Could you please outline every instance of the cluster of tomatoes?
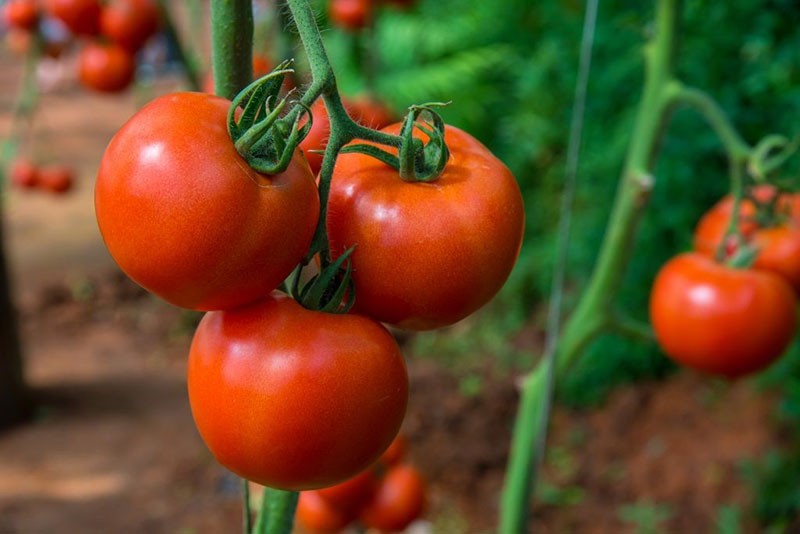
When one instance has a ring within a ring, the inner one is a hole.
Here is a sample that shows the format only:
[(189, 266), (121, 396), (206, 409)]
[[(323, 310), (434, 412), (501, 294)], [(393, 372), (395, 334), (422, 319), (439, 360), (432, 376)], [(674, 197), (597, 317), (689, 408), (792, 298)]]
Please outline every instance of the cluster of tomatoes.
[(297, 509), (297, 520), (307, 530), (313, 532), (338, 532), (357, 522), (365, 527), (377, 529), (384, 532), (402, 531), (423, 514), (426, 501), (426, 492), (423, 477), (412, 465), (403, 462), (407, 441), (399, 434), (377, 463), (349, 480), (333, 486), (317, 490), (304, 491), (300, 494)]
[[(85, 38), (78, 55), (78, 75), (81, 82), (86, 88), (105, 93), (116, 93), (124, 90), (133, 82), (136, 66), (135, 55), (158, 30), (160, 23), (160, 11), (154, 0), (111, 0), (105, 3), (98, 0), (9, 0), (4, 7), (4, 19), (7, 25), (17, 31), (32, 33), (38, 31), (39, 23), (46, 18), (59, 21), (73, 36)], [(44, 41), (43, 51), (51, 55), (56, 55), (50, 50), (61, 50), (47, 43), (48, 32), (42, 31), (40, 35)]]
[(660, 269), (651, 292), (650, 313), (657, 340), (665, 353), (679, 363), (711, 374), (734, 378), (763, 370), (782, 355), (795, 335), (797, 295), (800, 291), (800, 195), (780, 193), (770, 186), (755, 186), (741, 203), (736, 222), (737, 232), (725, 238), (733, 216), (734, 201), (730, 196), (723, 198), (702, 217), (695, 231), (694, 250), (673, 258)]
[(350, 31), (359, 31), (365, 29), (371, 25), (375, 10), (381, 4), (391, 5), (401, 9), (406, 9), (413, 5), (414, 0), (330, 0), (328, 8), (328, 13), (330, 21), (337, 27)]
[(57, 164), (38, 166), (26, 159), (15, 159), (9, 166), (8, 173), (11, 185), (23, 190), (39, 190), (62, 195), (72, 189), (74, 181), (74, 176), (72, 171), (68, 166)]
[[(319, 489), (341, 483), (373, 465), (394, 439), (403, 420), (408, 398), (408, 372), (397, 342), (382, 323), (414, 330), (441, 328), (467, 317), (488, 301), (501, 288), (520, 252), (525, 212), (518, 185), (507, 167), (470, 135), (449, 125), (443, 130), (450, 156), (441, 174), (426, 183), (403, 180), (397, 169), (361, 152), (338, 154), (326, 206), (322, 206), (315, 176), (301, 148), (296, 150), (286, 170), (275, 174), (259, 174), (238, 151), (233, 139), (252, 106), (228, 116), (231, 101), (204, 93), (174, 93), (156, 98), (133, 116), (111, 140), (102, 159), (95, 186), (96, 217), (106, 245), (121, 269), (140, 285), (177, 306), (207, 311), (195, 332), (188, 361), (188, 390), (192, 413), (201, 436), (220, 463), (246, 479), (271, 487), (289, 490)], [(328, 313), (304, 300), (304, 290), (287, 294), (277, 290), (301, 263), (305, 264), (319, 221), (325, 226), (331, 262), (348, 252), (356, 304), (346, 313)], [(389, 134), (399, 134), (400, 123), (382, 129)], [(396, 478), (387, 467), (386, 484)]]

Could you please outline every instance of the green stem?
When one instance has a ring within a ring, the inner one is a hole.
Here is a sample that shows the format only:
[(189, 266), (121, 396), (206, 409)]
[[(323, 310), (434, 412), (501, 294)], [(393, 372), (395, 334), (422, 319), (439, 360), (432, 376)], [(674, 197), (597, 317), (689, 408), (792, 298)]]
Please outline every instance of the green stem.
[(215, 89), (216, 93), (230, 100), (252, 81), (252, 74), (253, 17), (251, 0), (211, 0), (211, 18), (212, 60)]
[(271, 488), (264, 488), (264, 493), (262, 499), (261, 509), (254, 530), (254, 534), (290, 534), (292, 531), (296, 506), (299, 496), (299, 492), (278, 490)]
[(173, 18), (165, 0), (158, 0), (157, 4), (160, 12), (163, 25), (163, 29), (169, 39), (175, 44), (178, 55), (178, 59), (183, 67), (190, 89), (194, 91), (201, 91), (201, 86), (200, 75), (197, 62), (187, 49), (184, 42), (180, 36)]
[(243, 487), (243, 534), (252, 534), (252, 518), (250, 500), (250, 490), (249, 481), (245, 479), (242, 479)]
[[(672, 93), (674, 89), (673, 68), (677, 19), (681, 0), (657, 0), (654, 38), (645, 46), (645, 80), (624, 168), (597, 261), (587, 287), (567, 324), (556, 349), (556, 378), (562, 376), (595, 337), (610, 327), (613, 299), (621, 285), (638, 225), (654, 183), (651, 171), (673, 108)], [(547, 401), (544, 366), (540, 365), (523, 382), (519, 411), (515, 424), (502, 503), (500, 533), (513, 534), (526, 531), (529, 505), (533, 488), (530, 474), (535, 462), (535, 444), (541, 437), (540, 424), (546, 414), (540, 409)]]

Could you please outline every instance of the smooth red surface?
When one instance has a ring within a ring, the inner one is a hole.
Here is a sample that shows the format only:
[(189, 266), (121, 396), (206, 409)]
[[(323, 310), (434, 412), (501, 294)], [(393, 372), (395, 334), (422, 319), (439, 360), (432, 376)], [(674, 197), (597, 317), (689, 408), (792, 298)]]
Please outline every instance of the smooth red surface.
[(20, 188), (25, 189), (32, 189), (38, 187), (39, 175), (37, 167), (28, 159), (16, 159), (9, 164), (8, 172), (11, 183)]
[(339, 510), (355, 517), (359, 511), (374, 495), (378, 485), (378, 477), (372, 466), (351, 478), (339, 484), (317, 490), (317, 493), (331, 505)]
[(368, 26), (371, 22), (374, 9), (373, 0), (330, 0), (329, 9), (329, 17), (332, 24), (341, 28), (351, 31), (358, 31)]
[(149, 38), (157, 32), (160, 22), (160, 14), (157, 6), (153, 0), (113, 0), (103, 7), (100, 18), (100, 30), (102, 34), (129, 52), (134, 54), (144, 45)]
[(757, 255), (753, 265), (755, 267), (771, 271), (783, 277), (793, 288), (796, 294), (800, 294), (800, 228), (785, 226), (760, 229), (753, 236), (751, 243), (757, 250)]
[(407, 440), (404, 435), (399, 434), (380, 458), (380, 462), (386, 466), (392, 466), (400, 463), (404, 459), (408, 445), (407, 444)]
[(283, 281), (307, 251), (318, 218), (319, 200), (314, 178), (299, 152), (285, 172), (274, 176), (259, 174), (237, 153), (226, 129), (229, 100), (202, 93), (177, 93), (156, 98), (131, 118), (112, 139), (101, 162), (95, 189), (95, 205), (98, 224), (109, 251), (125, 273), (148, 290), (178, 306), (202, 310), (233, 308), (264, 297)]
[(299, 524), (303, 526), (306, 530), (313, 532), (339, 532), (349, 525), (356, 518), (352, 514), (344, 512), (336, 508), (319, 495), (319, 491), (313, 490), (300, 492), (296, 512), (296, 518)]
[(79, 79), (85, 87), (103, 93), (118, 93), (128, 88), (134, 79), (135, 71), (135, 62), (133, 56), (120, 46), (110, 43), (89, 42), (85, 43), (79, 54), (78, 65)]
[(90, 36), (98, 34), (100, 29), (100, 18), (102, 6), (99, 0), (45, 0), (45, 9), (53, 16), (61, 20), (74, 35), (86, 35)]
[(764, 369), (782, 354), (793, 338), (796, 325), (796, 302), (794, 293), (788, 283), (779, 276), (768, 271), (735, 269), (716, 263), (707, 256), (697, 253), (686, 253), (669, 260), (657, 274), (650, 296), (650, 316), (657, 340), (664, 353), (680, 364), (708, 373), (733, 378)]
[(306, 310), (289, 298), (275, 292), (271, 297), (246, 307), (206, 314), (197, 329), (191, 347), (188, 366), (188, 392), (195, 423), (206, 444), (220, 463), (240, 476), (266, 486), (295, 490), (316, 489), (340, 483), (356, 475), (374, 463), (395, 437), (405, 414), (408, 395), (408, 375), (403, 357), (395, 341), (383, 326), (365, 317), (346, 314), (329, 314)]
[(416, 469), (408, 465), (399, 465), (389, 469), (381, 483), (373, 500), (364, 508), (359, 516), (360, 521), (366, 526), (384, 531), (400, 531), (404, 529), (421, 516), (425, 507), (426, 493), (424, 480)]
[(40, 168), (38, 174), (38, 187), (56, 194), (62, 194), (67, 192), (72, 189), (74, 182), (74, 176), (71, 168), (64, 165), (50, 165)]
[(39, 15), (39, 9), (36, 0), (9, 0), (2, 8), (4, 22), (10, 27), (16, 28), (29, 31), (34, 29), (38, 23)]
[[(504, 284), (519, 254), (524, 228), (524, 209), (519, 187), (508, 168), (472, 136), (454, 127), (447, 127), (445, 138), (452, 155), (442, 175), (430, 183), (404, 182), (393, 168), (371, 157), (361, 154), (341, 154), (333, 172), (326, 223), (332, 254), (337, 256), (356, 244), (351, 257), (356, 294), (355, 309), (376, 319), (405, 329), (426, 330), (450, 325), (466, 317), (488, 302)], [(397, 134), (401, 124), (396, 124), (383, 130)]]

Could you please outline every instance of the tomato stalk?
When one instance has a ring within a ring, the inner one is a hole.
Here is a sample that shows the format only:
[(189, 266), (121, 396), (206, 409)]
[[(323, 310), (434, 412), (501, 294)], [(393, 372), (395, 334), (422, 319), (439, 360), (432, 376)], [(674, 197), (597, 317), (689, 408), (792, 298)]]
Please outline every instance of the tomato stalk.
[(292, 531), (294, 514), (299, 496), (299, 492), (293, 491), (284, 491), (271, 488), (264, 488), (260, 512), (254, 529), (252, 534), (285, 534)]
[(224, 97), (231, 99), (252, 81), (253, 12), (251, 0), (211, 0), (211, 22), (212, 58), (215, 92)]

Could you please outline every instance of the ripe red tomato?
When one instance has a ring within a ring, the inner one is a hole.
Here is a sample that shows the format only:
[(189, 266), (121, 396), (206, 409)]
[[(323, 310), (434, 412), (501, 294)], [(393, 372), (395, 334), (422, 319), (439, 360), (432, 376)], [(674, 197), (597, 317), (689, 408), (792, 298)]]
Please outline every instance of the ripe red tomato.
[(160, 22), (160, 15), (157, 5), (151, 0), (113, 0), (103, 7), (100, 18), (100, 29), (102, 34), (132, 54), (138, 51), (152, 35), (157, 32)]
[(308, 249), (318, 218), (319, 200), (314, 178), (299, 153), (284, 173), (270, 176), (257, 173), (238, 154), (228, 134), (226, 120), (229, 100), (201, 93), (177, 93), (156, 98), (131, 118), (112, 139), (102, 159), (95, 190), (95, 207), (99, 226), (109, 251), (123, 271), (142, 286), (175, 305), (202, 310), (233, 308), (268, 295), (293, 269)]
[(752, 244), (758, 251), (753, 267), (772, 271), (781, 276), (790, 284), (797, 294), (800, 294), (800, 228), (785, 226), (759, 229), (752, 238)]
[(794, 294), (787, 282), (777, 275), (768, 271), (735, 269), (717, 263), (707, 256), (696, 253), (685, 253), (670, 260), (659, 270), (650, 295), (650, 316), (657, 340), (663, 351), (678, 363), (708, 373), (733, 378), (761, 370), (769, 365), (782, 354), (794, 336), (796, 319)]
[(45, 0), (45, 9), (54, 17), (60, 19), (71, 32), (76, 35), (86, 35), (90, 36), (99, 34), (100, 25), (101, 5), (99, 0)]
[(296, 516), (298, 522), (306, 529), (312, 532), (339, 532), (349, 525), (355, 518), (353, 514), (346, 513), (336, 508), (319, 495), (319, 491), (312, 490), (301, 492), (297, 503)]
[(9, 0), (3, 7), (3, 18), (5, 23), (10, 27), (31, 31), (36, 27), (39, 17), (39, 10), (36, 0)]
[(389, 469), (381, 483), (374, 498), (362, 511), (359, 518), (366, 526), (386, 531), (398, 531), (403, 530), (422, 515), (425, 505), (425, 485), (421, 475), (416, 469), (408, 465), (399, 465)]
[(37, 167), (29, 160), (20, 158), (13, 161), (8, 168), (10, 183), (22, 189), (32, 189), (38, 187), (39, 175)]
[(373, 0), (331, 0), (329, 6), (329, 17), (332, 23), (337, 26), (350, 31), (358, 31), (370, 25), (372, 19), (374, 7)]
[(361, 95), (343, 101), (348, 114), (358, 123), (367, 127), (375, 129), (381, 129), (396, 121), (396, 116), (394, 112), (381, 102), (367, 95)]
[(404, 435), (399, 434), (390, 445), (381, 457), (380, 462), (387, 466), (392, 466), (400, 463), (400, 461), (404, 458), (407, 448), (407, 441)]
[(95, 91), (106, 93), (115, 93), (123, 91), (132, 83), (135, 72), (135, 62), (133, 56), (120, 46), (109, 43), (85, 43), (78, 57), (79, 79), (84, 86)]
[(56, 194), (62, 194), (72, 189), (74, 180), (73, 172), (69, 167), (62, 165), (49, 165), (41, 168), (38, 173), (38, 187)]
[(315, 489), (341, 483), (370, 466), (385, 450), (397, 433), (405, 413), (408, 394), (408, 376), (403, 357), (395, 341), (383, 326), (365, 317), (346, 314), (329, 314), (305, 309), (289, 297), (274, 293), (269, 297), (245, 307), (205, 314), (196, 331), (190, 352), (188, 368), (189, 399), (196, 425), (206, 444), (220, 463), (240, 476), (266, 486), (292, 490)]
[(354, 518), (358, 512), (374, 495), (378, 484), (378, 478), (372, 466), (353, 477), (339, 484), (317, 490), (317, 492), (324, 500), (337, 509), (350, 515)]
[[(459, 129), (448, 126), (444, 137), (452, 155), (442, 175), (430, 183), (404, 182), (393, 168), (371, 157), (361, 154), (342, 154), (337, 160), (332, 179), (326, 222), (332, 255), (337, 256), (356, 244), (351, 260), (356, 291), (354, 310), (398, 327), (416, 330), (432, 329), (452, 324), (466, 317), (488, 302), (504, 284), (518, 256), (524, 228), (524, 209), (519, 187), (507, 167), (476, 139)], [(399, 132), (400, 124), (382, 130), (395, 134)]]

